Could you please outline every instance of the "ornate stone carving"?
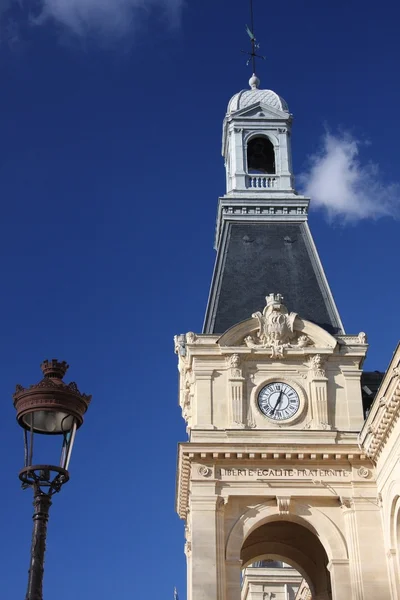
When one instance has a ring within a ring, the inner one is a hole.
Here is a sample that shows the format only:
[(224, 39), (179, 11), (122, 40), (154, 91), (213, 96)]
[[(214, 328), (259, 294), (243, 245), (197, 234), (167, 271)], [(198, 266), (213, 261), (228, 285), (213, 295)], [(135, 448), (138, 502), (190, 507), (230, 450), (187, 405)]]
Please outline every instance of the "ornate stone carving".
[(361, 331), (358, 335), (358, 339), (360, 344), (366, 344), (367, 342), (367, 337), (366, 333), (362, 332)]
[(349, 497), (345, 497), (341, 496), (339, 499), (341, 508), (344, 510), (354, 509), (354, 503), (353, 499)]
[(226, 358), (230, 369), (230, 379), (228, 385), (230, 401), (230, 426), (234, 428), (244, 428), (246, 416), (245, 413), (246, 398), (245, 400), (244, 386), (245, 382), (242, 376), (242, 369), (240, 368), (241, 358), (239, 354), (234, 354)]
[(304, 347), (312, 343), (307, 336), (303, 335), (298, 336), (294, 331), (294, 323), (297, 313), (288, 313), (287, 307), (282, 304), (283, 297), (279, 294), (270, 294), (266, 299), (266, 305), (262, 313), (258, 311), (251, 316), (258, 320), (258, 330), (256, 335), (246, 337), (244, 341), (247, 346), (251, 348), (271, 348), (273, 358), (283, 358), (285, 348)]
[(190, 516), (190, 509), (188, 509), (186, 518), (185, 529), (185, 548), (184, 550), (187, 557), (191, 557), (192, 543), (191, 523)]
[(207, 465), (200, 465), (198, 469), (198, 473), (203, 477), (208, 477), (211, 475), (212, 471), (212, 469), (211, 468), (206, 466)]
[(285, 515), (289, 514), (290, 504), (291, 498), (289, 497), (277, 497), (277, 504), (280, 516), (281, 515)]
[(174, 348), (176, 355), (177, 353), (179, 357), (185, 357), (186, 355), (186, 338), (185, 334), (181, 334), (179, 335), (175, 335), (174, 338)]
[(241, 358), (239, 354), (233, 354), (228, 357), (227, 358), (227, 362), (229, 367), (231, 371), (231, 377), (241, 377), (242, 375), (242, 371), (240, 367), (241, 362)]
[(194, 393), (194, 377), (193, 373), (190, 369), (186, 368), (183, 375), (183, 384), (180, 395), (180, 404), (182, 411), (182, 416), (187, 424), (187, 431), (189, 431), (191, 427), (192, 407), (192, 400)]
[(186, 339), (187, 343), (192, 344), (196, 342), (197, 338), (197, 336), (192, 332), (188, 332), (186, 335)]
[(370, 476), (370, 471), (368, 468), (364, 467), (360, 467), (357, 472), (360, 477), (366, 479)]
[(326, 373), (324, 367), (325, 359), (318, 354), (314, 355), (312, 355), (306, 363), (309, 368), (310, 373), (314, 376), (321, 377), (325, 377)]
[(394, 424), (400, 417), (400, 383), (397, 383), (395, 389), (387, 396), (383, 396), (375, 400), (375, 404), (379, 407), (374, 417), (374, 422), (369, 424), (367, 428), (368, 437), (365, 442), (366, 453), (369, 458), (376, 459), (384, 446)]

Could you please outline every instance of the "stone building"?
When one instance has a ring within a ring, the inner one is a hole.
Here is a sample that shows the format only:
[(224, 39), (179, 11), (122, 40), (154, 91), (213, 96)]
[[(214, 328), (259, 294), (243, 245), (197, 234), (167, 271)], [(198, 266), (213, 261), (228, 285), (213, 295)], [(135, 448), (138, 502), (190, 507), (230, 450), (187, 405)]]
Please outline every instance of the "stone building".
[(302, 577), (294, 568), (287, 564), (280, 561), (265, 560), (258, 561), (250, 565), (243, 570), (241, 600), (275, 600), (296, 600), (297, 594), (302, 583)]
[(248, 594), (252, 594), (251, 566), (257, 561), (270, 560), (286, 562), (301, 575), (297, 597), (318, 600), (400, 600), (399, 580), (400, 492), (399, 474), (400, 430), (399, 348), (396, 352), (385, 376), (362, 371), (368, 345), (365, 333), (345, 333), (307, 222), (309, 199), (295, 192), (290, 149), (292, 118), (286, 102), (273, 91), (260, 89), (259, 78), (252, 76), (249, 89), (232, 96), (224, 119), (222, 151), (226, 170), (226, 193), (218, 202), (215, 243), (216, 259), (203, 332), (175, 336), (180, 376), (180, 402), (189, 440), (179, 445), (177, 485), (177, 512), (185, 520), (188, 600), (243, 600), (242, 580), (246, 582)]

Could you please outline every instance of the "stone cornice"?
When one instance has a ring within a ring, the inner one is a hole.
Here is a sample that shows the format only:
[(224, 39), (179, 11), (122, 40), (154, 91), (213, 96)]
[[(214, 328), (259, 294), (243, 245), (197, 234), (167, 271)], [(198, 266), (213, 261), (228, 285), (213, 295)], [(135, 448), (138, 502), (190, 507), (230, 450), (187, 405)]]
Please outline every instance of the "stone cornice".
[(361, 445), (368, 457), (376, 462), (383, 450), (394, 427), (400, 416), (400, 344), (398, 345), (377, 393), (369, 414), (360, 434), (359, 439)]
[[(295, 452), (292, 445), (275, 447), (270, 444), (242, 444), (236, 443), (231, 448), (229, 444), (198, 444), (191, 442), (179, 443), (178, 462), (178, 474), (176, 494), (176, 510), (182, 519), (186, 518), (190, 491), (191, 467), (192, 462), (204, 462), (233, 465), (237, 463), (241, 465), (249, 463), (257, 467), (257, 463), (265, 469), (277, 465), (281, 466), (286, 462), (291, 465), (301, 466), (311, 469), (322, 464), (343, 466), (369, 464), (368, 458), (357, 445), (349, 444), (344, 446), (331, 448), (324, 446), (313, 447), (309, 444), (302, 447), (298, 445)], [(206, 467), (207, 475), (211, 473), (211, 468)]]

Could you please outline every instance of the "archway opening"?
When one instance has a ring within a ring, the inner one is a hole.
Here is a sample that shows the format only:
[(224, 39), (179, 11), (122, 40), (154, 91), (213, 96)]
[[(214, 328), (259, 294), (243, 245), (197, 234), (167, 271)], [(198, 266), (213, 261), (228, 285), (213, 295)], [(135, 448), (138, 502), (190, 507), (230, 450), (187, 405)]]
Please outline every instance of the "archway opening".
[(276, 520), (264, 524), (252, 532), (245, 541), (242, 547), (241, 554), (243, 568), (242, 575), (242, 600), (254, 600), (258, 597), (261, 590), (266, 598), (273, 600), (331, 600), (332, 596), (331, 591), (330, 576), (327, 569), (328, 559), (326, 552), (315, 531), (293, 522), (282, 520)]
[(247, 168), (249, 174), (275, 174), (275, 153), (273, 144), (268, 138), (263, 136), (264, 137), (255, 137), (249, 140), (247, 147)]
[(276, 558), (265, 557), (248, 565), (242, 570), (241, 589), (241, 600), (256, 600), (262, 597), (265, 600), (311, 600), (311, 592), (308, 583), (300, 572), (292, 565)]

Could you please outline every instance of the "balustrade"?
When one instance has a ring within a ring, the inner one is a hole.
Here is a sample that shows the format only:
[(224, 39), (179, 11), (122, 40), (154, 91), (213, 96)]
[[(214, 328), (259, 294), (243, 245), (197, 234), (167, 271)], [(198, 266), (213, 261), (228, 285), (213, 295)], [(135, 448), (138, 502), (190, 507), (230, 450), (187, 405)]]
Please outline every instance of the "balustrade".
[(246, 187), (252, 189), (259, 189), (278, 188), (278, 182), (277, 177), (273, 176), (261, 175), (247, 175), (246, 180)]

